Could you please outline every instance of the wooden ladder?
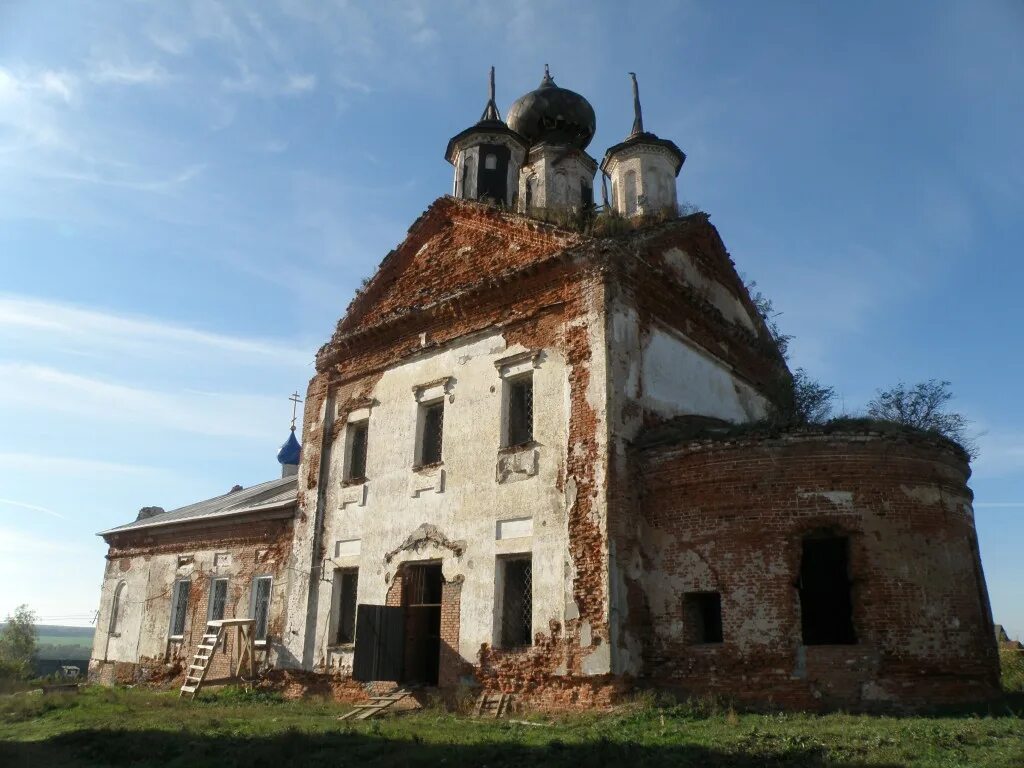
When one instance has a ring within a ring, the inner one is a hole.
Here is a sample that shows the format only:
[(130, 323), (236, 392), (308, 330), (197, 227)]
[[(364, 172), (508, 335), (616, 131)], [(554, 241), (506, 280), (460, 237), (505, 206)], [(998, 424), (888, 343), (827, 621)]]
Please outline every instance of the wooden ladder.
[(401, 688), (389, 694), (371, 697), (369, 702), (355, 705), (354, 709), (340, 716), (337, 720), (365, 720), (378, 715), (391, 707), (411, 694), (409, 690)]
[(503, 693), (490, 693), (483, 691), (477, 701), (475, 713), (475, 717), (492, 717), (496, 719), (501, 717), (506, 714), (511, 703), (511, 695)]
[(210, 666), (214, 650), (222, 640), (226, 631), (224, 625), (207, 623), (206, 632), (197, 648), (191, 664), (186, 671), (186, 675), (180, 690), (179, 697), (189, 694), (191, 699), (194, 699), (206, 676)]

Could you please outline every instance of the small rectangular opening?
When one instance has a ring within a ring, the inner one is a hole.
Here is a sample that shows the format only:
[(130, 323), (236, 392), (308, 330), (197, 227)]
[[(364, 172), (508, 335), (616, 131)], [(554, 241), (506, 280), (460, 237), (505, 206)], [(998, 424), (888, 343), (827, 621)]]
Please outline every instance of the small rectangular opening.
[(711, 644), (723, 642), (723, 636), (721, 606), (721, 596), (719, 592), (693, 592), (684, 594), (684, 630), (687, 644)]
[(347, 459), (344, 480), (349, 481), (363, 480), (366, 476), (367, 446), (368, 440), (368, 421), (350, 422), (347, 427)]
[(441, 463), (442, 459), (444, 408), (443, 401), (436, 402), (420, 405), (421, 433), (417, 466), (425, 466)]
[(532, 558), (529, 556), (499, 559), (500, 588), (501, 604), (500, 611), (501, 623), (500, 646), (506, 648), (512, 648), (532, 645)]
[(336, 579), (338, 622), (336, 644), (351, 644), (355, 642), (355, 634), (357, 603), (358, 569), (341, 569), (336, 572)]
[(530, 443), (533, 439), (533, 379), (532, 374), (527, 374), (506, 381), (508, 412), (508, 423), (506, 447), (518, 446)]
[(844, 536), (814, 536), (805, 538), (802, 543), (802, 554), (798, 586), (801, 610), (802, 636), (804, 645), (832, 645), (853, 644), (857, 642), (852, 619), (852, 600), (849, 573), (849, 538)]

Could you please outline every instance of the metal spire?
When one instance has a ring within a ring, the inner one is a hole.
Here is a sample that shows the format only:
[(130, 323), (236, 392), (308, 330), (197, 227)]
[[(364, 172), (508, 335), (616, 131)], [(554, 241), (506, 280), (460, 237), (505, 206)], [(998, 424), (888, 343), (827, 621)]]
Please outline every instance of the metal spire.
[(296, 390), (288, 399), (293, 403), (293, 413), (291, 421), (291, 431), (294, 432), (296, 428), (297, 409), (297, 405), (303, 401)]
[(635, 73), (631, 72), (629, 74), (632, 80), (633, 101), (634, 109), (634, 120), (632, 130), (630, 136), (633, 136), (644, 133), (642, 113), (640, 102), (637, 78)]
[(480, 121), (501, 121), (500, 114), (496, 105), (495, 96), (495, 68), (491, 65), (489, 77), (489, 98), (483, 114)]

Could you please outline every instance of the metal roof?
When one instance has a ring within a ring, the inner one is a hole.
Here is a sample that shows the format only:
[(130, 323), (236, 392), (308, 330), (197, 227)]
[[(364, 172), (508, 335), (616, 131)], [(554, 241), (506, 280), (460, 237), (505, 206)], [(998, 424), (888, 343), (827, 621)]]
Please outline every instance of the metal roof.
[(133, 530), (191, 522), (198, 520), (231, 516), (260, 511), (285, 508), (296, 503), (297, 477), (293, 475), (273, 480), (165, 512), (103, 531), (96, 534), (101, 536)]

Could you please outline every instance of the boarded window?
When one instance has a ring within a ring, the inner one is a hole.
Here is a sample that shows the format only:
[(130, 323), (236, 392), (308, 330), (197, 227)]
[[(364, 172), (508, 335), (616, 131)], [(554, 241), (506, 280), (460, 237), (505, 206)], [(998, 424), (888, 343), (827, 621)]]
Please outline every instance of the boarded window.
[(116, 587), (112, 602), (109, 625), (108, 629), (109, 633), (114, 634), (119, 632), (124, 608), (124, 604), (127, 592), (126, 587), (126, 583), (122, 581)]
[(368, 421), (363, 421), (350, 423), (347, 428), (348, 432), (348, 465), (345, 480), (361, 480), (365, 478), (366, 471), (368, 433)]
[(336, 572), (336, 579), (338, 622), (336, 640), (337, 644), (353, 644), (355, 639), (358, 575), (358, 569), (345, 569)]
[(853, 644), (857, 643), (852, 618), (852, 603), (849, 573), (849, 539), (842, 536), (813, 536), (803, 539), (802, 554), (798, 587), (800, 597), (803, 644), (810, 645)]
[(267, 640), (268, 632), (270, 600), (272, 584), (272, 576), (258, 576), (253, 579), (252, 598), (253, 602), (251, 614), (254, 619), (255, 640), (263, 643)]
[(684, 613), (684, 630), (686, 642), (690, 644), (700, 644), (721, 643), (723, 639), (721, 605), (721, 597), (719, 592), (694, 592), (685, 594), (683, 603)]
[(508, 435), (507, 446), (525, 445), (533, 440), (533, 378), (531, 373), (508, 381), (506, 385), (508, 394)]
[(422, 430), (418, 465), (428, 465), (440, 463), (442, 459), (443, 431), (444, 410), (443, 401), (421, 405)]
[(225, 615), (227, 595), (228, 579), (214, 579), (211, 583), (208, 611), (208, 621), (223, 619)]
[(179, 580), (175, 582), (172, 599), (170, 633), (172, 637), (183, 637), (186, 624), (188, 601), (190, 586), (190, 581), (186, 580)]
[(501, 646), (507, 648), (527, 646), (532, 643), (532, 562), (530, 557), (519, 557), (500, 560), (501, 576)]

